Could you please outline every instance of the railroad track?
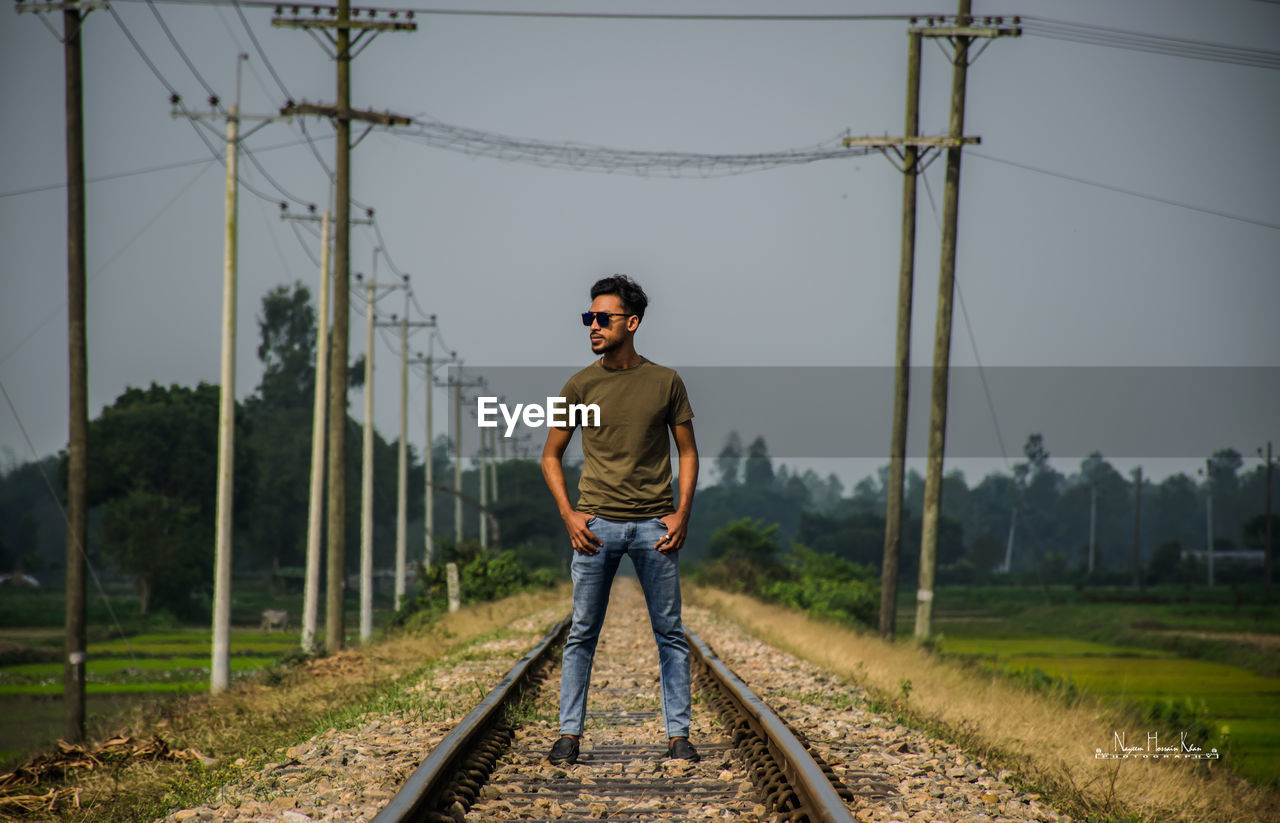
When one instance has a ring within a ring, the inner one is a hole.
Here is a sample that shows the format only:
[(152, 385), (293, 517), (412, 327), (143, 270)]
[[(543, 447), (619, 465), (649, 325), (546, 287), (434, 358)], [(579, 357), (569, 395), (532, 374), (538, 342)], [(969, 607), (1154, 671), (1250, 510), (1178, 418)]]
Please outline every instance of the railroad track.
[[(568, 618), (557, 625), (511, 669), (496, 688), (437, 746), (375, 819), (375, 823), (446, 823), (500, 820), (565, 821), (602, 819), (630, 821), (736, 819), (852, 822), (851, 808), (890, 797), (896, 790), (877, 774), (852, 774), (853, 787), (841, 781), (695, 634), (689, 632), (695, 687), (694, 740), (703, 758), (698, 764), (664, 759), (666, 741), (659, 711), (656, 656), (644, 609), (614, 603), (597, 654), (581, 756), (576, 765), (551, 766), (544, 758), (557, 733), (559, 648), (568, 629)], [(615, 589), (615, 600), (639, 596)]]

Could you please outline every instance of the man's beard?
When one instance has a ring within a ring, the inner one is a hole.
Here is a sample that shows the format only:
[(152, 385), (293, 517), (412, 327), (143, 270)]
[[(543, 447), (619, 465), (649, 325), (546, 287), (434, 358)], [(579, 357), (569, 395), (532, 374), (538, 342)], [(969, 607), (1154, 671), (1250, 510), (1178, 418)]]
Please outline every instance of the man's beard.
[(607, 354), (616, 351), (621, 345), (623, 341), (620, 339), (612, 342), (602, 341), (600, 348), (597, 348), (594, 342), (592, 344), (592, 351), (596, 354)]

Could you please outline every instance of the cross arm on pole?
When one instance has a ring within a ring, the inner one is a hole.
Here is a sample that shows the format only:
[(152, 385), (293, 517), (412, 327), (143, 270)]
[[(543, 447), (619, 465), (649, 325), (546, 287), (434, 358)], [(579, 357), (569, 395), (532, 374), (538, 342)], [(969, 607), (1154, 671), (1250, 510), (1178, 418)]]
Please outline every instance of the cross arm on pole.
[(393, 114), (389, 112), (379, 112), (370, 110), (342, 109), (335, 106), (305, 103), (288, 104), (280, 110), (280, 116), (307, 115), (352, 121), (357, 120), (386, 127), (412, 124), (411, 118)]
[(23, 0), (19, 0), (15, 4), (15, 12), (20, 13), (28, 12), (33, 13), (42, 13), (74, 10), (87, 11), (109, 8), (109, 3), (104, 0), (64, 0), (52, 2), (30, 2)]
[[(900, 171), (907, 173), (923, 171), (938, 155), (938, 151), (945, 148), (958, 148), (964, 145), (981, 144), (980, 136), (964, 136), (960, 137), (940, 136), (868, 137), (844, 137), (842, 143), (847, 148), (856, 147), (877, 149)], [(913, 161), (909, 162), (903, 148), (914, 148), (918, 151)]]

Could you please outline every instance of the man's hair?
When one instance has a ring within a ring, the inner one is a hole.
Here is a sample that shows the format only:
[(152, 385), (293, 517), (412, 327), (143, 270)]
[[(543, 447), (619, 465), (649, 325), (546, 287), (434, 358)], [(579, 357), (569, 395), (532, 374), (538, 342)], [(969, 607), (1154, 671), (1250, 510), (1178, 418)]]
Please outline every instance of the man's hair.
[(615, 274), (598, 280), (590, 289), (590, 297), (593, 299), (602, 295), (614, 295), (618, 296), (627, 312), (635, 315), (642, 320), (648, 301), (647, 296), (641, 286), (629, 277), (621, 274)]

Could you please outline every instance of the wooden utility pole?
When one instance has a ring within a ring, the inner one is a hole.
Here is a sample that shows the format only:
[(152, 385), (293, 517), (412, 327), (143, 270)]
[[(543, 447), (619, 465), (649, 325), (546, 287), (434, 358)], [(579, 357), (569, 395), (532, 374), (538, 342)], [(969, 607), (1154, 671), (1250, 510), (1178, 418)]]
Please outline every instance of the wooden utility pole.
[[(1274, 462), (1272, 458), (1272, 443), (1268, 440), (1266, 455), (1265, 519), (1264, 524), (1265, 541), (1264, 578), (1264, 585), (1265, 597), (1269, 602), (1271, 594), (1273, 560), (1272, 543), (1272, 469)], [(1258, 452), (1261, 456), (1261, 448)]]
[(1198, 471), (1205, 476), (1206, 492), (1206, 543), (1207, 565), (1207, 584), (1211, 589), (1214, 585), (1214, 546), (1213, 505), (1214, 468), (1212, 459), (1206, 459), (1205, 469)]
[(1096, 547), (1097, 501), (1097, 487), (1096, 482), (1091, 485), (1089, 539), (1087, 561), (1087, 574), (1092, 575), (1095, 569)]
[(883, 557), (879, 630), (882, 637), (892, 639), (896, 628), (897, 580), (900, 556), (903, 489), (904, 485), (910, 354), (910, 326), (914, 273), (914, 250), (916, 215), (916, 178), (944, 148), (957, 158), (962, 145), (981, 143), (980, 138), (962, 136), (963, 118), (958, 123), (953, 119), (951, 132), (945, 137), (919, 136), (920, 47), (922, 37), (949, 38), (955, 43), (964, 38), (990, 38), (1021, 35), (1021, 28), (1004, 26), (1000, 17), (980, 27), (968, 26), (967, 4), (962, 3), (962, 13), (954, 26), (940, 26), (909, 28), (908, 91), (905, 134), (901, 137), (845, 137), (842, 142), (846, 148), (876, 148), (904, 174), (903, 212), (895, 373), (894, 419), (891, 445), (890, 476), (886, 505), (886, 527)]
[[(917, 167), (920, 150), (915, 146), (906, 146), (904, 152), (901, 254), (898, 299), (898, 316), (895, 367), (894, 415), (886, 507), (886, 526), (883, 553), (879, 631), (882, 638), (892, 640), (895, 634), (897, 602), (909, 390), (911, 316), (912, 307), (916, 226)], [(921, 35), (913, 32), (909, 36), (908, 75), (905, 138), (918, 136), (921, 51)]]
[(1141, 535), (1141, 511), (1143, 480), (1143, 469), (1139, 466), (1134, 470), (1135, 490), (1135, 507), (1133, 553), (1132, 581), (1134, 588), (1142, 589), (1141, 560), (1141, 551), (1140, 547)]
[(336, 63), (337, 97), (335, 106), (287, 104), (281, 112), (285, 114), (316, 115), (331, 118), (336, 132), (334, 214), (335, 222), (333, 303), (334, 321), (329, 383), (328, 547), (326, 613), (326, 647), (331, 652), (343, 648), (345, 641), (344, 588), (345, 584), (347, 368), (349, 347), (350, 231), (350, 152), (352, 147), (350, 125), (353, 120), (385, 125), (407, 125), (411, 120), (384, 113), (351, 110), (350, 103), (350, 65), (353, 47), (367, 35), (371, 38), (384, 31), (416, 31), (416, 22), (395, 20), (375, 21), (376, 10), (365, 8), (367, 20), (353, 20), (350, 0), (339, 0), (335, 19), (299, 18), (300, 6), (290, 7), (293, 17), (275, 16), (273, 26), (321, 31), (333, 49), (327, 53)]
[[(919, 642), (931, 636), (946, 429), (949, 383), (949, 367), (958, 226), (958, 207), (962, 144), (948, 147), (944, 197), (944, 210), (935, 342), (932, 376), (932, 393), (920, 565), (914, 635)], [(963, 136), (967, 73), (970, 43), (977, 37), (1017, 36), (1021, 30), (990, 26), (974, 27), (970, 16), (971, 0), (959, 0), (959, 9), (954, 25), (919, 30), (923, 36), (947, 38), (952, 44), (953, 73), (948, 137), (954, 141)]]
[[(320, 216), (281, 214), (284, 220), (303, 222), (319, 222), (321, 226), (320, 284), (318, 299), (312, 442), (303, 618), (300, 647), (310, 655), (320, 651), (317, 638), (321, 557), (321, 545), (323, 530), (326, 424), (327, 418), (329, 363), (329, 310), (331, 277), (332, 225), (331, 211), (326, 210)], [(372, 224), (372, 220), (352, 219), (351, 224)]]
[(15, 11), (40, 14), (62, 11), (62, 35), (43, 17), (38, 18), (64, 45), (65, 152), (67, 180), (67, 226), (68, 427), (66, 566), (64, 626), (64, 739), (74, 743), (84, 740), (85, 733), (86, 613), (85, 609), (88, 520), (87, 489), (88, 444), (87, 309), (85, 265), (86, 258), (85, 231), (86, 218), (84, 164), (82, 58), (81, 38), (84, 20), (93, 9), (107, 7), (106, 2), (70, 2), (18, 3)]
[(83, 19), (78, 6), (72, 4), (63, 9), (67, 187), (67, 238), (69, 391), (68, 490), (66, 554), (65, 611), (64, 734), (70, 742), (83, 741), (85, 733), (86, 616), (85, 612), (87, 527), (87, 438), (88, 418), (85, 247), (85, 202), (81, 39)]

